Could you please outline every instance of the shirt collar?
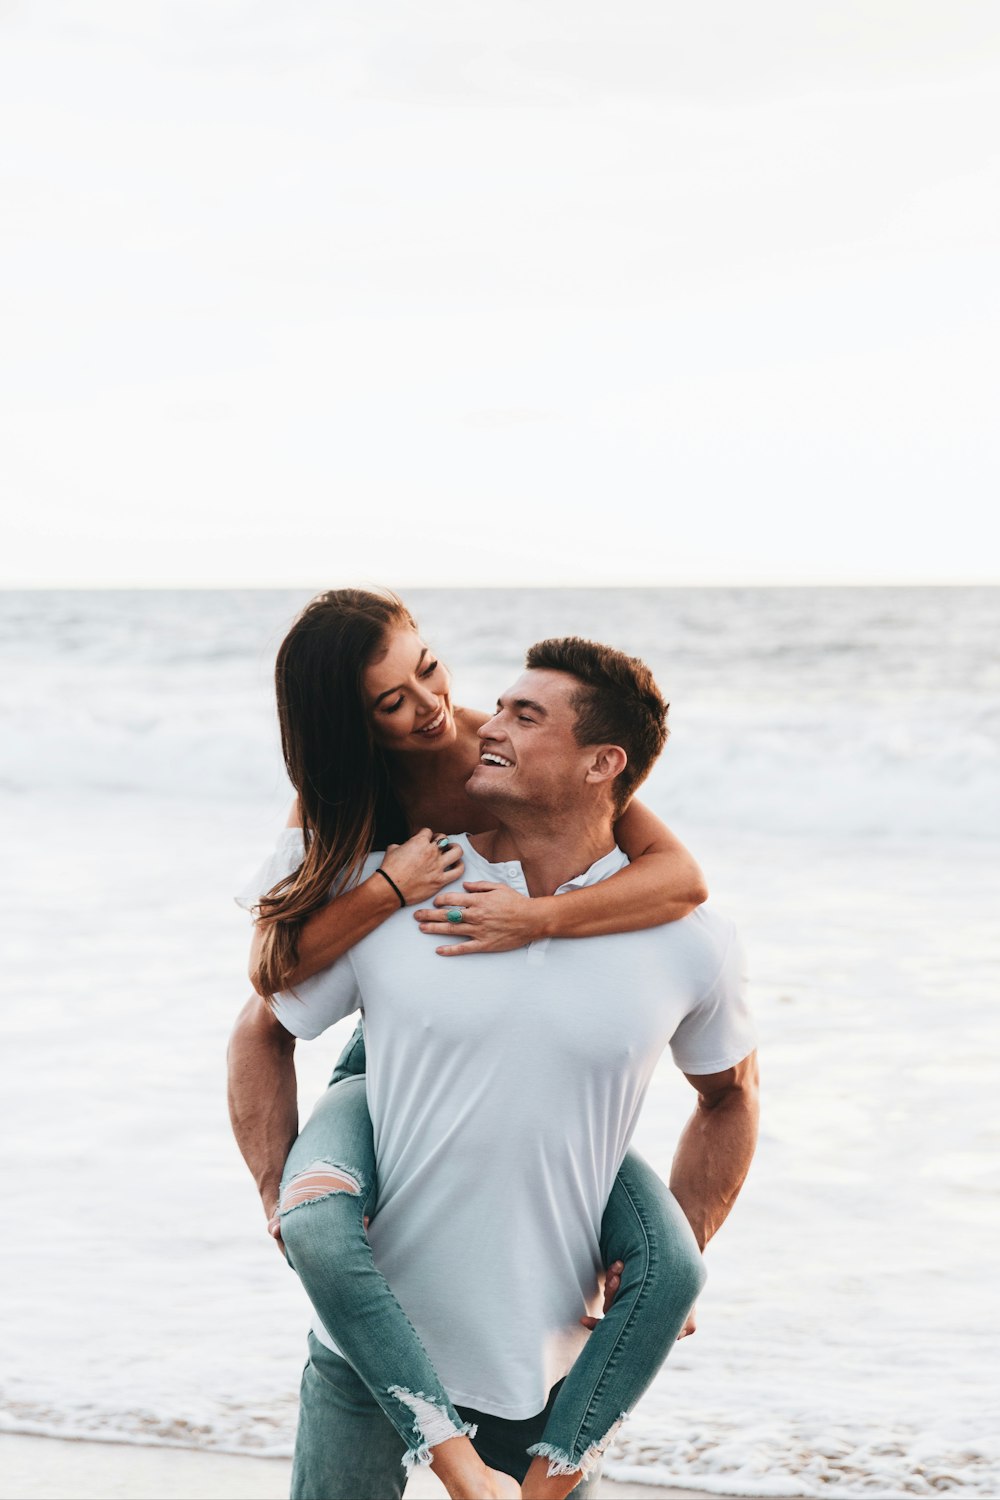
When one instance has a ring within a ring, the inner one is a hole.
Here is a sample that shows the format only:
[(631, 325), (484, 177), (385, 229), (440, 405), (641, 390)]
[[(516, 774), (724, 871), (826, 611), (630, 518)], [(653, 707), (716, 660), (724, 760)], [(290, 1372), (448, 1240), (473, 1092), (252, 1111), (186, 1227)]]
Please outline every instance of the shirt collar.
[[(519, 861), (489, 862), (472, 847), (467, 834), (453, 837), (453, 841), (462, 845), (468, 863), (475, 865), (482, 873), (476, 877), (505, 883), (522, 892), (528, 894), (522, 866)], [(630, 863), (628, 858), (617, 845), (596, 861), (585, 871), (560, 885), (555, 894), (559, 894), (598, 883), (616, 873)]]

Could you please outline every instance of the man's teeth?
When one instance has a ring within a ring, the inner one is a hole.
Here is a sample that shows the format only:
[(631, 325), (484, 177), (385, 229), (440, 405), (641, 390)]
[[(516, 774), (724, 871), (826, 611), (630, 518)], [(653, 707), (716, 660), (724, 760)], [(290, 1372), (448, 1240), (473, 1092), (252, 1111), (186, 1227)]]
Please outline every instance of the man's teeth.
[(506, 768), (511, 768), (514, 763), (497, 754), (492, 752), (484, 752), (481, 756), (481, 763), (486, 764), (494, 764)]
[(445, 710), (443, 707), (437, 716), (429, 724), (422, 726), (419, 732), (424, 733), (429, 733), (440, 727), (444, 720), (445, 716)]

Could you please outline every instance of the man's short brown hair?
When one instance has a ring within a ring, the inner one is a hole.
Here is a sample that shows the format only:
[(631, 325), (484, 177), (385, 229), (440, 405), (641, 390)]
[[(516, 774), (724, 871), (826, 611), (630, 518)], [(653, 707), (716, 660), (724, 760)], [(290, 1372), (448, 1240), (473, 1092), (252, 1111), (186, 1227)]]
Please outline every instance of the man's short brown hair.
[(669, 705), (664, 701), (651, 672), (644, 662), (607, 646), (577, 637), (547, 639), (528, 648), (525, 668), (563, 672), (576, 678), (579, 684), (570, 701), (576, 713), (574, 735), (579, 745), (615, 744), (624, 750), (629, 761), (613, 785), (616, 812), (620, 813), (649, 772), (664, 747), (669, 732), (666, 722)]

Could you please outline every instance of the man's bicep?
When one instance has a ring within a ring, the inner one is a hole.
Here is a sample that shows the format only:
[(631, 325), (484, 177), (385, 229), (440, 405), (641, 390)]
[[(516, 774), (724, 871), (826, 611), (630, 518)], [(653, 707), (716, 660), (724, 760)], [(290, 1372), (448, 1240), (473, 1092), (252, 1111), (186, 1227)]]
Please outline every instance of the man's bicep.
[(738, 1089), (756, 1086), (758, 1079), (757, 1052), (756, 1048), (741, 1060), (729, 1067), (710, 1074), (698, 1074), (684, 1073), (687, 1080), (702, 1098), (708, 1099)]
[(233, 1028), (233, 1038), (262, 1044), (267, 1047), (290, 1052), (294, 1050), (295, 1038), (280, 1022), (265, 999), (254, 992), (241, 1009)]

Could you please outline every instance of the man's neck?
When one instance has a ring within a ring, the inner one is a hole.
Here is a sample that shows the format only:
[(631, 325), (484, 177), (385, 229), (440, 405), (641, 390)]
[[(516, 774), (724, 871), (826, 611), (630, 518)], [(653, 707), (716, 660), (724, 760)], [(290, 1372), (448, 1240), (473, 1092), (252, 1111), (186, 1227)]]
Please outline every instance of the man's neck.
[(489, 832), (477, 835), (469, 840), (475, 850), (491, 864), (517, 860), (522, 866), (530, 895), (534, 897), (552, 895), (564, 884), (588, 870), (594, 863), (612, 850), (615, 842), (610, 818), (603, 809), (599, 812), (595, 809), (589, 818), (576, 809), (548, 820), (536, 813), (521, 818), (516, 816)]

